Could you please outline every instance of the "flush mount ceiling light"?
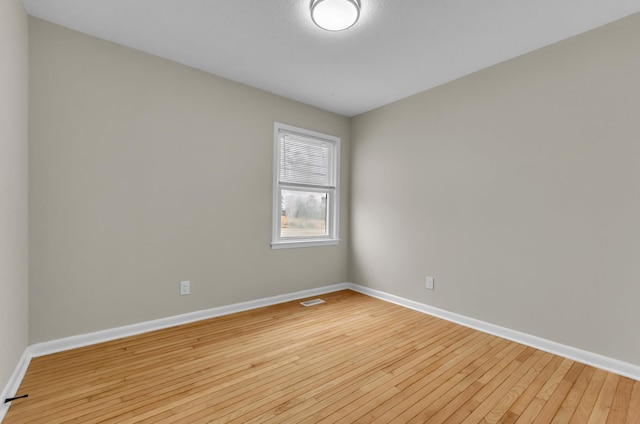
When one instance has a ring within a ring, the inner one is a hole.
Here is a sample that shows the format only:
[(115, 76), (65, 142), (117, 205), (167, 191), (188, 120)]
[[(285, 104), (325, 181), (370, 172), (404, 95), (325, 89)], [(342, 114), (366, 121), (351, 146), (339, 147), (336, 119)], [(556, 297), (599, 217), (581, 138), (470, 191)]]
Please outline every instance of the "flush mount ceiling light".
[(315, 24), (321, 28), (330, 31), (339, 31), (347, 29), (354, 25), (358, 20), (360, 13), (360, 0), (312, 0), (311, 5), (311, 17)]

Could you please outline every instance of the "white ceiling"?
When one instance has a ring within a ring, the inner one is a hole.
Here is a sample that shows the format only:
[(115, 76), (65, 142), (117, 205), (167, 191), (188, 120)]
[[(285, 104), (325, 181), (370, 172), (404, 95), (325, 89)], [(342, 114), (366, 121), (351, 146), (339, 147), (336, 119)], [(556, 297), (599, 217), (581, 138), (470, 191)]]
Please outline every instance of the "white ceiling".
[(640, 0), (362, 0), (361, 20), (349, 30), (335, 33), (321, 30), (312, 23), (309, 12), (310, 0), (22, 0), (29, 14), (76, 30), (165, 58), (289, 98), (347, 116), (353, 116), (635, 13), (640, 12)]

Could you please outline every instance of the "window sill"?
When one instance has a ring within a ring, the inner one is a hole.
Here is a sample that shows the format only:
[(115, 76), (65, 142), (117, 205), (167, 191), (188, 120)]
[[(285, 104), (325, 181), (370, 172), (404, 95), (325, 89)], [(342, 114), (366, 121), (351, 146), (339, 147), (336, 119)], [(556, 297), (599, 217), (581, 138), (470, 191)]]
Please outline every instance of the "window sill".
[(325, 239), (319, 240), (310, 239), (308, 240), (285, 241), (273, 242), (271, 244), (272, 249), (302, 248), (303, 247), (313, 247), (322, 246), (337, 245), (340, 243), (340, 239)]

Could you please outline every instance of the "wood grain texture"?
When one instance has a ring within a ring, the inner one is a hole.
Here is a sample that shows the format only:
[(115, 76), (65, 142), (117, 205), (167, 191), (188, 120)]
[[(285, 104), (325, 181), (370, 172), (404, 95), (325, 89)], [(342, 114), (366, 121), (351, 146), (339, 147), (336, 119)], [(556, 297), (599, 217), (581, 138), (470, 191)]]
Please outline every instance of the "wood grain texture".
[(321, 296), (327, 303), (306, 307), (295, 301), (212, 319), (32, 359), (19, 391), (30, 396), (12, 403), (4, 424), (44, 423), (51, 424), (74, 423), (315, 423), (603, 423), (640, 424), (640, 382), (601, 370), (347, 290)]

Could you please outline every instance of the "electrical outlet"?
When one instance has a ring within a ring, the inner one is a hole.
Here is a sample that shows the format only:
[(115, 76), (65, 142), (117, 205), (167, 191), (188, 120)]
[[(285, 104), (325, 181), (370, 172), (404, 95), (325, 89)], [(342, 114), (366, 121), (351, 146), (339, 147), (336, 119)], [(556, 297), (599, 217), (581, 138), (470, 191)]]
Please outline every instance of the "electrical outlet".
[(426, 289), (433, 290), (434, 290), (434, 278), (432, 277), (427, 276), (426, 279)]
[(180, 295), (186, 295), (190, 294), (190, 281), (184, 281), (180, 282)]

